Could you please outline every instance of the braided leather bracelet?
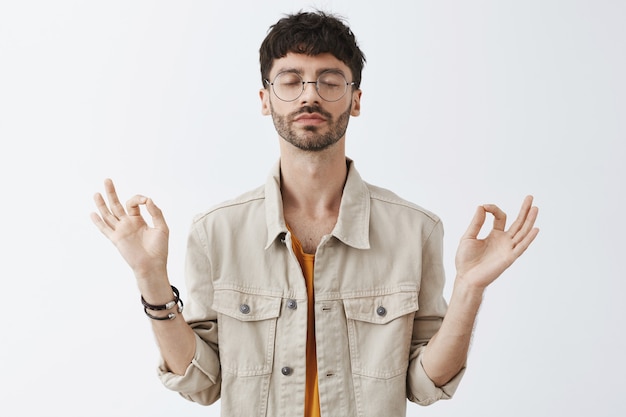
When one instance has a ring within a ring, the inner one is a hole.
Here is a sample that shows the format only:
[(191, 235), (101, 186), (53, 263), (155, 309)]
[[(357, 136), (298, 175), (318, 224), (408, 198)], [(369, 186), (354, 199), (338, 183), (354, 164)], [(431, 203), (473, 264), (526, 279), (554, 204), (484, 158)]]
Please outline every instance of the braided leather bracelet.
[(171, 286), (173, 292), (175, 296), (175, 299), (165, 304), (161, 305), (152, 305), (146, 302), (142, 295), (141, 297), (141, 301), (144, 308), (144, 312), (150, 319), (157, 320), (173, 320), (176, 316), (176, 314), (171, 312), (166, 316), (161, 317), (152, 315), (148, 311), (148, 309), (156, 311), (169, 310), (178, 304), (178, 311), (180, 314), (183, 310), (184, 305), (182, 301), (179, 296), (179, 292), (177, 288), (173, 286)]
[(143, 306), (147, 309), (158, 311), (161, 310), (169, 310), (175, 306), (179, 300), (179, 290), (175, 287), (171, 285), (171, 288), (175, 297), (174, 300), (162, 305), (152, 305), (146, 302), (142, 294), (141, 301)]

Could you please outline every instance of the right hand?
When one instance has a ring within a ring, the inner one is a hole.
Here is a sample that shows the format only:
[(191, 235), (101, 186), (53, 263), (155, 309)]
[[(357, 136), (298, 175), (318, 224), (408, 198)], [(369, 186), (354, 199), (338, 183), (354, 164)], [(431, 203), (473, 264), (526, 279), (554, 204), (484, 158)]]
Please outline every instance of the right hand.
[[(91, 213), (91, 219), (101, 232), (114, 244), (133, 271), (138, 279), (146, 279), (167, 276), (168, 237), (169, 231), (161, 210), (154, 203), (151, 199), (137, 194), (127, 201), (126, 208), (120, 203), (113, 182), (109, 179), (105, 179), (104, 185), (109, 206), (105, 201), (101, 194), (97, 193), (93, 198), (100, 214)], [(144, 205), (151, 216), (154, 227), (150, 227), (142, 216), (139, 208)]]

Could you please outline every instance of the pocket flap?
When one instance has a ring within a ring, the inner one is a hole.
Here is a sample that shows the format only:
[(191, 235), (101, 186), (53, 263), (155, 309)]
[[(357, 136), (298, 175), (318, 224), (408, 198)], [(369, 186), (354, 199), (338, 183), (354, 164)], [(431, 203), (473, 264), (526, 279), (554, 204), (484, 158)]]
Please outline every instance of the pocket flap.
[(401, 316), (414, 312), (418, 310), (418, 299), (416, 291), (403, 291), (390, 294), (364, 297), (347, 299), (343, 300), (346, 316), (349, 319), (377, 324), (385, 324)]
[(214, 298), (212, 308), (219, 313), (223, 314), (241, 321), (256, 321), (277, 318), (280, 314), (282, 298), (272, 296), (241, 292), (241, 291), (226, 289), (215, 289)]

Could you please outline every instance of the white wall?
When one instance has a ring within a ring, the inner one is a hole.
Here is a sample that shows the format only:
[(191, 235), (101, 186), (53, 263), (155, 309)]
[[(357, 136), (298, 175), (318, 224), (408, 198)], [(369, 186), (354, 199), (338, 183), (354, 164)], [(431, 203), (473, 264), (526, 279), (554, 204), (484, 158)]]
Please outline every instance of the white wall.
[(1, 1), (0, 6), (0, 182), (1, 200), (0, 409), (16, 416), (120, 416), (219, 415), (219, 404), (208, 408), (189, 403), (162, 387), (154, 374), (157, 354), (132, 275), (113, 247), (89, 221), (93, 194), (102, 189), (102, 178), (113, 177), (124, 200), (136, 192), (152, 196), (163, 209), (172, 230), (170, 272), (173, 283), (183, 288), (182, 265), (186, 235), (192, 215), (262, 183), (279, 150), (270, 119), (261, 116), (257, 91), (260, 87), (257, 50), (269, 26), (285, 13), (314, 5), (346, 15), (369, 60), (364, 72), (362, 116), (351, 121), (347, 149), (366, 180), (388, 188), (440, 214), (446, 227), (446, 264), (451, 287), (455, 246), (478, 203), (497, 202), (513, 217), (524, 195), (533, 193), (540, 208), (540, 235), (528, 252), (489, 289), (479, 319), (467, 374), (454, 399), (428, 407), (409, 406), (409, 415), (554, 416), (622, 416), (626, 408), (621, 398), (626, 370), (624, 237), (626, 230), (624, 207), (626, 108), (626, 3), (616, 0), (439, 1), (371, 2), (356, 1), (98, 1)]

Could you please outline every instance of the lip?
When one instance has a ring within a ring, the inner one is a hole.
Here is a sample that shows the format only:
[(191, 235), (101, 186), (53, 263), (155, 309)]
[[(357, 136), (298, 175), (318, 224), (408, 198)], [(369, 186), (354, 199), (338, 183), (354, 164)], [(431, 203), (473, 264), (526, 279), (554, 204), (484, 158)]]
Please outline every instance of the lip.
[(326, 118), (317, 113), (305, 113), (298, 116), (294, 119), (295, 122), (308, 123), (320, 123), (326, 121)]

